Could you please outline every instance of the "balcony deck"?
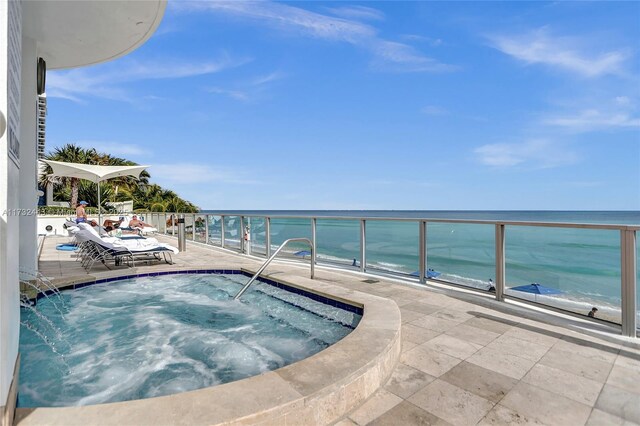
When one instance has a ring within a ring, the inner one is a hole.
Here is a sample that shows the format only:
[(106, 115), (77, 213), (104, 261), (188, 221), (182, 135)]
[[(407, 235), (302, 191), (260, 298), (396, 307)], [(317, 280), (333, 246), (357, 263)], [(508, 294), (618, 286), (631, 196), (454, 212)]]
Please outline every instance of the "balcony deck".
[[(376, 283), (365, 283), (365, 275), (317, 267), (314, 281), (391, 299), (398, 305), (401, 313), (402, 354), (389, 381), (361, 405), (334, 424), (343, 426), (357, 424), (393, 425), (442, 424), (464, 425), (511, 424), (596, 425), (640, 424), (640, 345), (638, 341), (607, 333), (606, 328), (594, 322), (506, 303), (499, 303), (481, 295), (429, 285), (421, 288), (378, 277)], [(189, 242), (187, 251), (174, 256), (175, 265), (157, 265), (136, 267), (138, 273), (183, 267), (208, 269), (230, 267), (257, 270), (263, 260)], [(71, 257), (69, 252), (55, 251), (55, 245), (67, 241), (62, 238), (46, 238), (40, 258), (40, 272), (53, 279), (86, 278), (87, 274)], [(276, 277), (283, 272), (308, 279), (308, 264), (276, 261), (266, 270), (266, 275)], [(175, 238), (159, 235), (158, 240), (176, 245)], [(100, 265), (93, 272), (100, 273)], [(108, 274), (122, 274), (121, 270)]]

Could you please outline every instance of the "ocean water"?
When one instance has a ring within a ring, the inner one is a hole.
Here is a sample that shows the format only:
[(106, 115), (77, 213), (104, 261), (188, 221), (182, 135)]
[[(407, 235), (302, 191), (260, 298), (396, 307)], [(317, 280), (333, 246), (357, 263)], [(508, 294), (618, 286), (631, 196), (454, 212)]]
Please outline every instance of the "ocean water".
[[(585, 314), (595, 305), (599, 308), (599, 318), (620, 323), (620, 232), (616, 230), (600, 230), (506, 225), (506, 281), (509, 288), (536, 282), (559, 291), (557, 296), (536, 296), (514, 290), (507, 290), (507, 294)], [(239, 215), (252, 216), (248, 220), (251, 227), (252, 249), (254, 253), (265, 253), (265, 222), (263, 216), (297, 216), (271, 219), (271, 239), (274, 249), (289, 237), (311, 237), (311, 217), (317, 217), (317, 261), (348, 266), (360, 262), (359, 236), (360, 224), (356, 217), (377, 218), (486, 220), (633, 225), (640, 225), (640, 212), (636, 211), (215, 211), (225, 215), (225, 245), (239, 247)], [(427, 223), (427, 266), (441, 273), (440, 280), (484, 290), (489, 288), (489, 279), (495, 280), (495, 227), (491, 224)], [(404, 221), (368, 220), (366, 226), (366, 266), (368, 270), (410, 275), (418, 270), (419, 234), (418, 221)], [(214, 242), (220, 239), (219, 217), (212, 217), (209, 224), (209, 236)], [(291, 247), (291, 251), (309, 249), (300, 245)], [(637, 301), (640, 307), (640, 290)]]

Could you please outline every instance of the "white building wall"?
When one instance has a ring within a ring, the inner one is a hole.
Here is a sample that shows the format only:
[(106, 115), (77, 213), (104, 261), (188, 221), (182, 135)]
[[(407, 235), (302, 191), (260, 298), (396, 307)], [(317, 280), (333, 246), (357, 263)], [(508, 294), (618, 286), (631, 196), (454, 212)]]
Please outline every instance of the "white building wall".
[(20, 209), (18, 218), (20, 225), (19, 256), (20, 269), (30, 271), (37, 271), (37, 217), (36, 213), (38, 196), (37, 191), (37, 112), (38, 108), (37, 101), (36, 72), (38, 59), (35, 40), (22, 37), (22, 69), (21, 92), (20, 172), (19, 189), (19, 201)]
[[(38, 54), (49, 61), (53, 70), (103, 62), (123, 55), (142, 45), (158, 27), (166, 7), (166, 0), (150, 0), (146, 2), (119, 2), (117, 8), (110, 2), (81, 1), (75, 2), (61, 2), (18, 0), (0, 0), (0, 113), (6, 117), (7, 128), (0, 136), (0, 413), (12, 403), (8, 398), (18, 353), (20, 325), (19, 290), (19, 267), (36, 270), (37, 264), (37, 218), (27, 214), (36, 207), (37, 199), (36, 173), (37, 125), (36, 71)], [(71, 28), (75, 37), (67, 37)]]
[(12, 381), (14, 367), (18, 352), (19, 326), (20, 315), (19, 308), (18, 250), (19, 244), (19, 219), (14, 213), (19, 207), (19, 186), (20, 150), (19, 146), (20, 128), (21, 50), (21, 21), (22, 3), (14, 1), (0, 1), (0, 63), (7, 64), (0, 67), (0, 111), (7, 117), (7, 129), (0, 139), (0, 406), (6, 406), (9, 389)]

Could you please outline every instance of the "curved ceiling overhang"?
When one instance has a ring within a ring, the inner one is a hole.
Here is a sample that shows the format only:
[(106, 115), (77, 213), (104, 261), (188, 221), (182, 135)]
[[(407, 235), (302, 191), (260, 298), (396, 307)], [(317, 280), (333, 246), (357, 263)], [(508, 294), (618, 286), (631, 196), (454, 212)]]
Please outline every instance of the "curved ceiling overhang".
[(22, 2), (23, 12), (23, 36), (36, 40), (39, 56), (45, 59), (48, 69), (59, 69), (79, 67), (100, 63), (126, 55), (146, 42), (159, 26), (166, 8), (166, 0), (125, 1), (121, 0), (97, 1), (63, 1), (31, 0)]

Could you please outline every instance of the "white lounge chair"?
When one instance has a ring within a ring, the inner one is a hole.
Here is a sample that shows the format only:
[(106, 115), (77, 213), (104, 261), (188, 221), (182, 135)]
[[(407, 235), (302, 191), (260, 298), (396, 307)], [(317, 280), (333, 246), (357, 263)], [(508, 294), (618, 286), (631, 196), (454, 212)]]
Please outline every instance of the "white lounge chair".
[(147, 226), (140, 228), (131, 228), (129, 224), (131, 219), (129, 216), (122, 216), (123, 219), (119, 226), (119, 229), (128, 230), (137, 230), (146, 235), (146, 234), (150, 234), (158, 232), (157, 228), (153, 227)]
[(123, 260), (128, 260), (132, 266), (135, 266), (135, 261), (146, 260), (163, 260), (167, 263), (172, 264), (172, 253), (178, 253), (178, 249), (168, 244), (160, 243), (154, 239), (135, 239), (131, 240), (121, 239), (114, 237), (102, 237), (88, 224), (82, 223), (78, 225), (79, 231), (75, 234), (77, 242), (89, 242), (83, 255), (83, 265), (90, 270), (94, 263), (99, 260), (108, 268), (107, 261), (113, 260), (117, 265)]

